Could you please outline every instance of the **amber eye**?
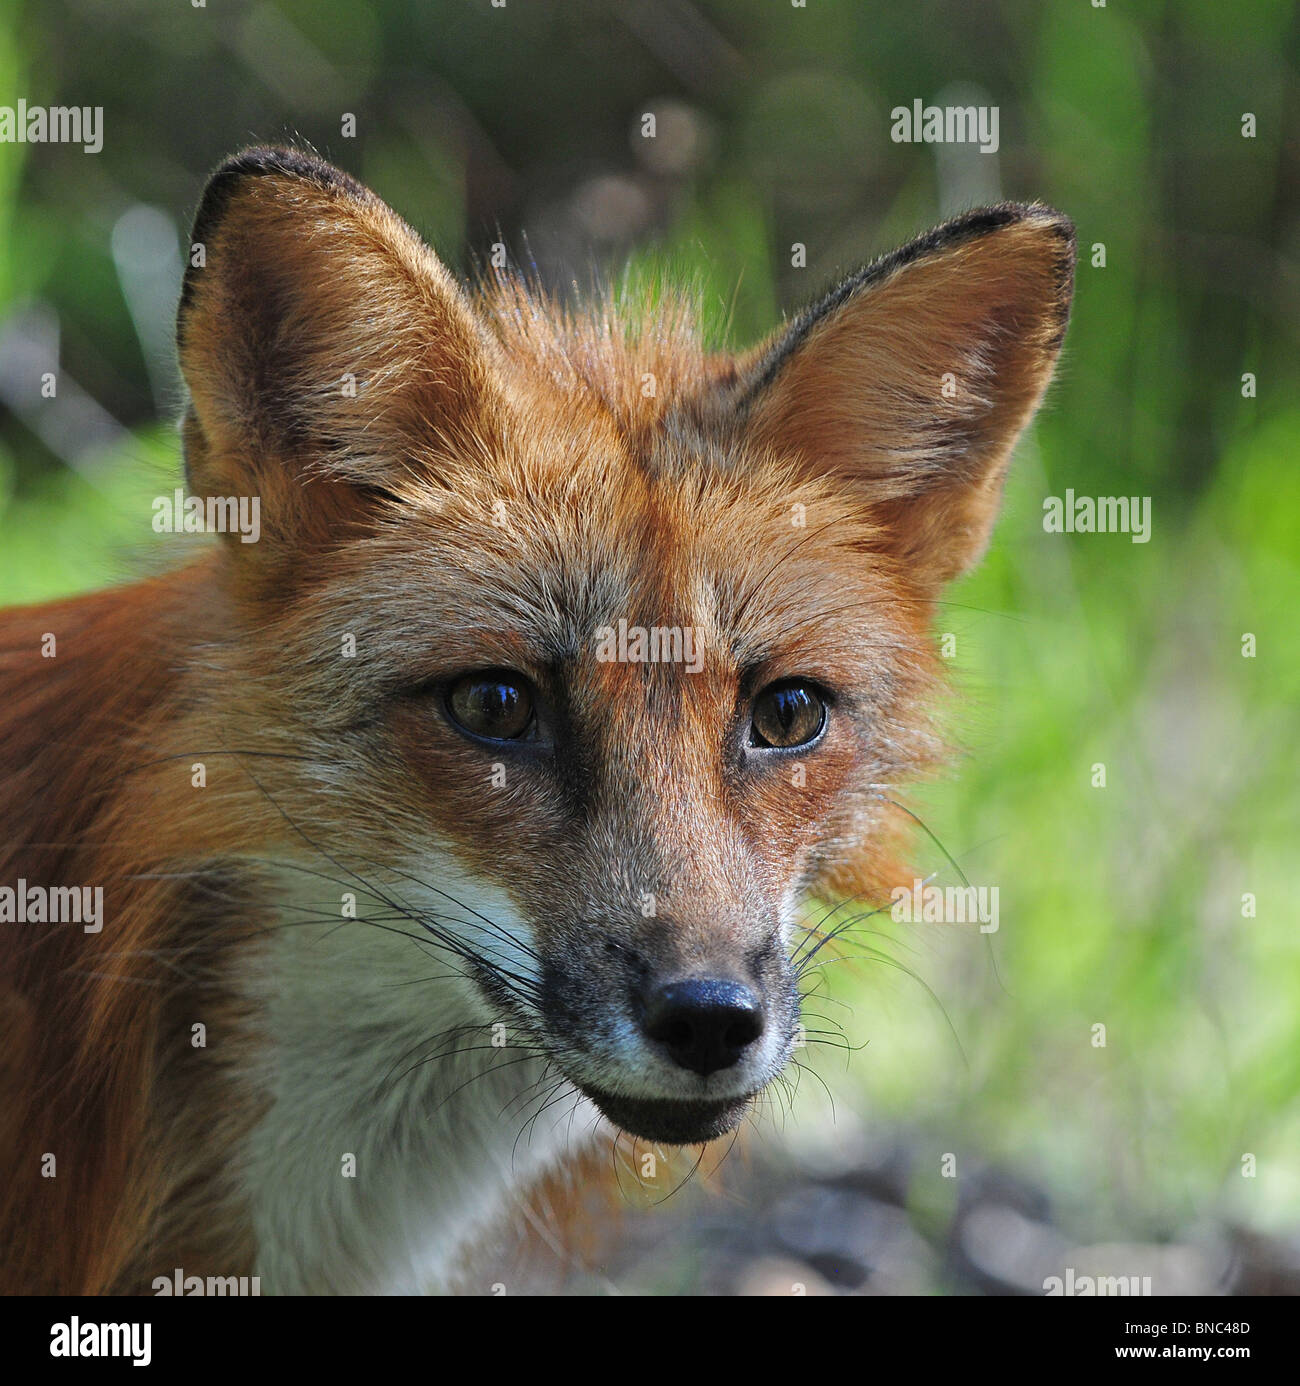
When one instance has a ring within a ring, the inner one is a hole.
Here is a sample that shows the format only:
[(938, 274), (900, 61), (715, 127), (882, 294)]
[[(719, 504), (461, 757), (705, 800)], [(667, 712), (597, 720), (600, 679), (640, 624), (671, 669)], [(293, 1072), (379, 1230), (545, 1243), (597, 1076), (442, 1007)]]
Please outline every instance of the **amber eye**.
[(464, 676), (451, 686), (446, 697), (447, 713), (459, 727), (475, 736), (504, 741), (523, 739), (534, 723), (534, 700), (526, 679), (511, 671), (488, 671)]
[(758, 747), (787, 748), (808, 744), (819, 736), (825, 724), (827, 710), (824, 696), (813, 685), (800, 681), (788, 681), (771, 685), (759, 693), (753, 705), (751, 733), (751, 745)]

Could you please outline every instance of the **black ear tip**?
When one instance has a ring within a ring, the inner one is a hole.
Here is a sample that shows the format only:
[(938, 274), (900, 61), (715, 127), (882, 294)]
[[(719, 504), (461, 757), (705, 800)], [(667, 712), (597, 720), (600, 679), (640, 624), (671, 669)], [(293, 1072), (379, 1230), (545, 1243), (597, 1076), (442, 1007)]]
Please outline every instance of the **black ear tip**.
[[(248, 178), (277, 177), (307, 182), (321, 189), (361, 201), (370, 201), (372, 196), (365, 187), (346, 173), (308, 151), (289, 146), (251, 146), (227, 158), (211, 174), (205, 187), (192, 225), (190, 246), (206, 244), (220, 223), (235, 192)], [(200, 272), (193, 266), (192, 255), (187, 254), (187, 267), (183, 282), (178, 316), (182, 323), (192, 300), (195, 276)]]
[(774, 379), (813, 327), (850, 300), (864, 294), (915, 263), (1016, 226), (1037, 226), (1054, 234), (1057, 239), (1054, 261), (1055, 299), (1052, 310), (1055, 322), (1053, 346), (1058, 346), (1063, 337), (1072, 297), (1076, 251), (1076, 231), (1070, 218), (1044, 204), (1005, 202), (963, 212), (848, 276), (792, 320), (763, 361), (752, 380), (738, 397), (737, 409), (745, 409)]
[(1055, 292), (1046, 309), (1054, 326), (1045, 347), (1053, 352), (1059, 348), (1064, 337), (1073, 296), (1077, 248), (1077, 232), (1071, 217), (1043, 203), (1005, 202), (970, 211), (953, 218), (886, 259), (896, 264), (1013, 227), (1030, 228), (1044, 232), (1054, 238), (1050, 253)]
[(1023, 223), (1040, 227), (1054, 234), (1060, 243), (1060, 248), (1072, 265), (1077, 253), (1077, 231), (1074, 223), (1069, 216), (1044, 204), (1012, 204), (1021, 215), (1020, 219)]
[(1013, 226), (1033, 227), (1054, 233), (1073, 256), (1076, 240), (1075, 225), (1068, 216), (1043, 203), (1004, 202), (986, 207), (976, 208), (951, 218), (904, 249), (911, 250), (913, 245), (923, 253), (931, 250), (945, 248)]
[(246, 179), (260, 177), (280, 177), (308, 182), (323, 190), (341, 193), (359, 200), (369, 200), (370, 194), (362, 185), (346, 173), (311, 153), (294, 147), (254, 146), (243, 150), (225, 160), (211, 175), (203, 192), (193, 225), (192, 242), (202, 242), (205, 234), (218, 222), (235, 189)]
[(1053, 352), (1059, 348), (1064, 337), (1073, 296), (1077, 251), (1077, 232), (1073, 221), (1066, 215), (1044, 204), (1007, 204), (1018, 213), (1019, 223), (1035, 226), (1054, 235), (1056, 239), (1052, 264), (1055, 280), (1055, 302), (1054, 306), (1055, 330), (1046, 347)]

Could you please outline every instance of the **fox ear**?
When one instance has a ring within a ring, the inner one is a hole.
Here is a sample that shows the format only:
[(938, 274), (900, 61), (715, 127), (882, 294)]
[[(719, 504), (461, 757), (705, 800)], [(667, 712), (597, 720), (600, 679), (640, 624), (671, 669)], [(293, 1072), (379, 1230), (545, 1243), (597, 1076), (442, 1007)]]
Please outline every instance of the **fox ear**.
[(197, 214), (178, 316), (178, 354), (190, 397), (184, 430), (188, 481), (196, 494), (261, 496), (264, 535), (306, 543), (336, 533), (367, 493), (396, 483), (422, 451), (439, 450), (470, 424), (491, 390), (488, 357), (475, 316), (449, 273), (416, 234), (376, 196), (338, 169), (294, 149), (252, 148), (228, 160), (210, 179)]
[(1012, 447), (1045, 392), (1064, 335), (1072, 291), (1076, 239), (1069, 219), (1041, 206), (1002, 205), (953, 220), (851, 277), (741, 362), (724, 411), (752, 443), (798, 459), (805, 468), (840, 478), (857, 492), (881, 521), (887, 545), (921, 587), (932, 590), (974, 565), (988, 544)]

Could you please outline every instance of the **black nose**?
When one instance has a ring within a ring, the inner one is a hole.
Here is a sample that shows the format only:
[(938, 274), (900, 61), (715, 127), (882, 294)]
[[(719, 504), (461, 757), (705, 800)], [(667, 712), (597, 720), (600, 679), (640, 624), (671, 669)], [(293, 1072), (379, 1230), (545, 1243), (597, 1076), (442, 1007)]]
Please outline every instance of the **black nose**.
[(654, 987), (647, 996), (642, 1025), (648, 1037), (663, 1044), (676, 1065), (704, 1075), (729, 1067), (739, 1060), (744, 1050), (760, 1036), (764, 1027), (762, 1006), (757, 996), (746, 987), (731, 981), (711, 979), (689, 979)]

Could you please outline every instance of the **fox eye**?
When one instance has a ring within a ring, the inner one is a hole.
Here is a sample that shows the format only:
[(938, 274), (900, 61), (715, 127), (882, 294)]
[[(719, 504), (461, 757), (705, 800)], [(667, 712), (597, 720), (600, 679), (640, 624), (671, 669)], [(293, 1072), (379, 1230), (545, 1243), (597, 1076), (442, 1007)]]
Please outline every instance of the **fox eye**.
[(511, 671), (487, 671), (463, 676), (450, 687), (446, 696), (446, 706), (449, 717), (458, 727), (474, 736), (492, 740), (509, 741), (522, 739), (534, 723), (534, 700), (526, 679)]
[(817, 739), (825, 726), (827, 711), (826, 699), (814, 685), (798, 680), (791, 680), (771, 685), (760, 692), (753, 704), (750, 744), (755, 747), (788, 748), (805, 745)]

